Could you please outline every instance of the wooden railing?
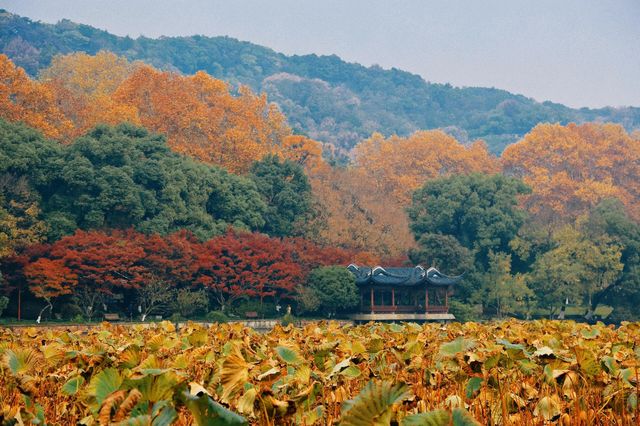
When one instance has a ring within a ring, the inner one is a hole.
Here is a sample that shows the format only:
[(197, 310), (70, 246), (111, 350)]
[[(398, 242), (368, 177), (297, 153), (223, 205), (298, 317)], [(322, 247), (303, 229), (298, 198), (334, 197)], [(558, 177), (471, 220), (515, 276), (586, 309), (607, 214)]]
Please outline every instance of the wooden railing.
[(399, 305), (391, 306), (386, 305), (380, 306), (376, 305), (371, 308), (371, 312), (376, 313), (448, 313), (448, 306), (440, 305), (430, 305), (425, 309), (424, 307), (414, 306)]

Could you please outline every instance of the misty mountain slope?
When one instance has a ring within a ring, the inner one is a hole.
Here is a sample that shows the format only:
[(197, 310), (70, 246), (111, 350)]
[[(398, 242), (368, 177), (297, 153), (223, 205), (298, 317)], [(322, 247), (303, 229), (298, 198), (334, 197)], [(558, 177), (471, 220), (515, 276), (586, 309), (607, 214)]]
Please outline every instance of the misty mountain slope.
[(157, 67), (189, 74), (202, 70), (236, 85), (245, 84), (257, 91), (264, 91), (283, 111), (296, 131), (347, 149), (376, 130), (386, 135), (395, 134), (406, 135), (418, 129), (444, 128), (462, 141), (484, 138), (493, 152), (498, 153), (507, 145), (515, 141), (540, 122), (558, 122), (611, 121), (623, 124), (629, 130), (640, 128), (640, 108), (574, 109), (551, 102), (540, 103), (524, 96), (493, 88), (459, 88), (446, 84), (429, 83), (419, 76), (397, 69), (386, 70), (376, 66), (368, 67), (343, 61), (337, 56), (298, 55), (288, 56), (261, 46), (227, 37), (162, 37), (158, 39), (119, 37), (93, 27), (64, 20), (54, 25), (37, 22), (0, 10), (0, 52), (7, 54), (13, 61), (33, 75), (48, 65), (54, 55), (79, 51), (94, 54), (101, 50), (109, 50), (133, 60), (141, 60)]

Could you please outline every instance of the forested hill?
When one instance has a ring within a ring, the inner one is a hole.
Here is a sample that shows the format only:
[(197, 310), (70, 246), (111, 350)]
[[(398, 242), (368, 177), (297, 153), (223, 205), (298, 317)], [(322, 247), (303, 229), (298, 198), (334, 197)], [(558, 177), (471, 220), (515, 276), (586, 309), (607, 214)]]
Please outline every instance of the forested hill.
[(396, 69), (386, 70), (376, 66), (368, 67), (343, 61), (337, 56), (297, 55), (287, 56), (264, 47), (227, 37), (162, 37), (157, 39), (120, 37), (92, 27), (64, 20), (54, 25), (37, 22), (0, 10), (0, 51), (33, 75), (48, 65), (54, 55), (79, 51), (94, 54), (101, 50), (109, 50), (133, 60), (141, 60), (163, 69), (170, 69), (189, 74), (202, 70), (234, 84), (241, 83), (268, 94), (270, 100), (277, 102), (296, 131), (322, 141), (327, 141), (348, 149), (376, 130), (384, 134), (406, 135), (418, 129), (444, 128), (461, 141), (484, 138), (492, 151), (498, 153), (508, 144), (517, 140), (539, 122), (560, 122), (609, 121), (621, 123), (629, 130), (640, 128), (640, 108), (571, 109), (563, 105), (550, 102), (539, 103), (529, 98), (493, 88), (457, 88), (450, 85), (429, 83), (417, 75)]

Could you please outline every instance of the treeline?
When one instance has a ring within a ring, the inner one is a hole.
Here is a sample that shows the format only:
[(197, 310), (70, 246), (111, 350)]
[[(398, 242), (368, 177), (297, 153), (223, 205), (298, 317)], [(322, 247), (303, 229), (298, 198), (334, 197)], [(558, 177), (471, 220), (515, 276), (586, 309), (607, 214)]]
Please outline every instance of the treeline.
[[(230, 231), (202, 242), (186, 230), (163, 236), (129, 230), (77, 231), (52, 243), (32, 245), (4, 263), (5, 291), (22, 292), (24, 287), (45, 304), (38, 316), (38, 321), (47, 310), (52, 311), (54, 302), (66, 318), (101, 319), (103, 312), (119, 312), (129, 317), (145, 320), (149, 315), (172, 313), (180, 318), (209, 314), (216, 321), (233, 311), (240, 313), (250, 310), (262, 315), (276, 315), (279, 304), (283, 315), (286, 306), (297, 305), (297, 312), (308, 311), (335, 310), (331, 301), (323, 303), (323, 296), (332, 290), (328, 288), (312, 290), (313, 279), (305, 291), (300, 291), (301, 283), (307, 283), (312, 273), (322, 266), (350, 263), (355, 254), (343, 250), (319, 247), (300, 238), (279, 239), (256, 233)], [(324, 268), (324, 274), (339, 274), (342, 286), (351, 286), (355, 292), (354, 280), (345, 269)]]
[[(305, 242), (310, 250), (337, 250), (345, 255), (314, 266), (352, 263), (399, 265), (407, 262), (436, 267), (447, 274), (466, 273), (464, 282), (456, 291), (454, 311), (460, 319), (512, 315), (519, 316), (562, 315), (567, 304), (582, 306), (587, 317), (592, 317), (599, 303), (614, 306), (614, 319), (629, 319), (637, 315), (632, 307), (640, 301), (639, 264), (640, 140), (614, 124), (540, 124), (496, 159), (481, 140), (464, 145), (442, 131), (419, 131), (408, 137), (373, 135), (353, 148), (350, 164), (341, 165), (332, 158), (332, 147), (293, 133), (282, 114), (264, 98), (244, 88), (237, 94), (228, 85), (201, 72), (189, 77), (162, 71), (103, 52), (95, 56), (76, 54), (56, 58), (36, 81), (5, 57), (0, 55), (0, 118), (0, 172), (0, 256), (3, 266), (14, 265), (3, 280), (9, 290), (49, 280), (42, 271), (51, 267), (57, 280), (82, 281), (87, 271), (75, 272), (56, 245), (85, 231), (115, 236), (114, 244), (127, 244), (124, 234), (166, 239), (187, 231), (189, 240), (202, 244), (222, 238), (257, 238), (261, 233), (276, 246), (291, 237)], [(301, 310), (334, 313), (353, 304), (354, 292), (322, 298), (320, 289), (349, 281), (326, 270), (325, 274), (293, 275), (296, 283), (285, 296), (257, 293), (242, 296), (265, 304), (288, 298)], [(164, 277), (154, 267), (140, 276), (150, 285), (159, 282), (186, 291), (208, 288), (194, 272), (187, 278)], [(214, 310), (228, 305), (207, 289), (208, 309)], [(129, 306), (113, 305), (128, 311), (140, 295), (122, 293)], [(71, 293), (60, 295), (74, 301), (76, 284), (66, 284)], [(254, 266), (247, 262), (243, 274), (255, 274)], [(29, 254), (34, 247), (44, 247), (40, 257)], [(292, 253), (292, 268), (304, 268)]]
[(56, 55), (82, 52), (93, 55), (102, 50), (108, 50), (127, 57), (131, 61), (141, 60), (158, 68), (189, 74), (202, 70), (215, 77), (230, 82), (235, 86), (247, 85), (257, 92), (265, 92), (287, 116), (289, 123), (295, 130), (310, 137), (348, 150), (375, 131), (388, 135), (394, 134), (407, 136), (419, 129), (444, 128), (463, 142), (481, 137), (487, 142), (491, 152), (498, 153), (524, 135), (540, 122), (556, 122), (615, 121), (630, 129), (640, 127), (640, 108), (573, 109), (553, 102), (541, 102), (494, 88), (460, 88), (427, 82), (419, 76), (397, 69), (385, 70), (378, 66), (365, 67), (359, 64), (346, 62), (336, 56), (299, 55), (287, 56), (261, 46), (227, 37), (164, 37), (157, 39), (120, 37), (92, 27), (64, 20), (54, 25), (34, 21), (0, 10), (0, 53), (4, 53), (34, 76), (51, 65)]

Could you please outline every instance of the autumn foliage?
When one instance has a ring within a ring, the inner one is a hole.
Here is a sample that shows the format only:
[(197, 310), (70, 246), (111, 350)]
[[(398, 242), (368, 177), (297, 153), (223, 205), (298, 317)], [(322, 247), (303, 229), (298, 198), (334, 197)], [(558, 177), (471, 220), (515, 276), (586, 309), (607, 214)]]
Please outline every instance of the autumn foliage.
[(0, 116), (10, 121), (22, 121), (31, 126), (41, 130), (47, 137), (59, 139), (70, 132), (72, 128), (72, 124), (58, 107), (54, 93), (46, 85), (30, 79), (23, 69), (16, 67), (6, 55), (0, 54)]
[(140, 64), (131, 64), (124, 58), (109, 52), (99, 52), (95, 56), (79, 53), (54, 57), (50, 66), (41, 72), (40, 79), (45, 86), (51, 90), (60, 109), (68, 120), (73, 124), (73, 128), (66, 136), (74, 137), (82, 135), (98, 124), (118, 124), (122, 122), (140, 123), (134, 106), (118, 102), (114, 99), (113, 94), (120, 85)]
[[(320, 266), (339, 264), (345, 265), (354, 260), (354, 253), (338, 249), (322, 248), (300, 238), (283, 240), (256, 233), (243, 233), (230, 230), (225, 234), (203, 242), (184, 231), (164, 237), (154, 234), (149, 235), (130, 230), (113, 230), (108, 232), (80, 230), (53, 243), (33, 246), (22, 256), (8, 263), (21, 263), (30, 290), (34, 296), (47, 300), (73, 293), (88, 313), (94, 311), (99, 300), (137, 289), (159, 280), (179, 287), (202, 288), (208, 291), (218, 307), (227, 307), (240, 298), (268, 299), (276, 301), (293, 298), (311, 270)], [(16, 279), (22, 279), (21, 275), (14, 274)]]
[(393, 203), (402, 206), (407, 206), (411, 199), (411, 194), (427, 181), (438, 177), (456, 174), (466, 174), (474, 172), (495, 173), (501, 169), (496, 158), (490, 155), (485, 144), (479, 140), (468, 146), (462, 145), (452, 137), (439, 130), (417, 132), (406, 138), (395, 136), (385, 138), (377, 132), (354, 148), (355, 164), (361, 179), (373, 182), (373, 190), (391, 197)]
[[(0, 119), (35, 127), (53, 142), (19, 124), (0, 123), (0, 254), (6, 270), (4, 284), (7, 289), (26, 288), (42, 299), (73, 298), (90, 313), (106, 298), (121, 295), (131, 296), (151, 282), (157, 288), (205, 291), (218, 308), (246, 299), (275, 302), (296, 297), (299, 285), (315, 267), (349, 263), (403, 265), (411, 252), (413, 262), (453, 261), (466, 273), (466, 290), (457, 292), (463, 303), (484, 304), (492, 284), (491, 267), (501, 267), (511, 279), (535, 289), (547, 269), (546, 255), (560, 248), (554, 235), (568, 225), (580, 230), (580, 239), (612, 241), (624, 266), (613, 283), (593, 297), (613, 298), (620, 287), (636, 295), (635, 261), (640, 258), (635, 231), (640, 215), (640, 150), (637, 132), (630, 135), (620, 126), (609, 124), (541, 124), (497, 158), (489, 153), (483, 140), (463, 144), (442, 130), (419, 131), (407, 136), (374, 134), (347, 153), (294, 132), (276, 106), (264, 96), (219, 80), (203, 72), (187, 75), (161, 70), (103, 51), (93, 56), (81, 53), (57, 57), (33, 80), (5, 56), (0, 56)], [(476, 192), (470, 182), (493, 182), (502, 172), (523, 190), (501, 195), (490, 185), (480, 185)], [(411, 233), (408, 212), (413, 208), (430, 217), (440, 217), (438, 222)], [(518, 220), (512, 223), (504, 219), (504, 206), (516, 207)], [(426, 186), (448, 188), (437, 196), (421, 192)], [(229, 227), (269, 234), (220, 233)], [(575, 275), (575, 265), (567, 261), (565, 276)], [(617, 199), (622, 203), (621, 211), (608, 209)], [(499, 264), (490, 259), (511, 259)]]
[(158, 71), (148, 66), (142, 66), (135, 70), (132, 75), (123, 82), (114, 94), (114, 99), (121, 104), (133, 106), (137, 112), (137, 117), (144, 126), (154, 131), (166, 134), (170, 146), (176, 151), (209, 163), (220, 165), (233, 172), (245, 172), (252, 162), (275, 150), (282, 136), (288, 133), (284, 118), (275, 106), (267, 104), (266, 97), (254, 95), (248, 88), (241, 88), (238, 96), (233, 96), (228, 85), (220, 80), (215, 79), (201, 71), (192, 76), (181, 76), (174, 73)]
[(634, 218), (640, 219), (640, 144), (629, 136), (621, 126), (613, 124), (602, 124), (588, 123), (581, 125), (571, 124), (564, 126), (557, 124), (539, 124), (521, 141), (507, 148), (502, 157), (505, 173), (522, 179), (533, 189), (533, 193), (524, 199), (524, 206), (539, 222), (548, 224), (565, 223), (585, 213), (605, 198), (619, 198)]

